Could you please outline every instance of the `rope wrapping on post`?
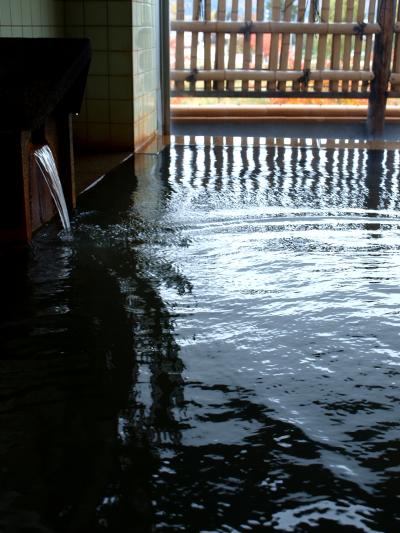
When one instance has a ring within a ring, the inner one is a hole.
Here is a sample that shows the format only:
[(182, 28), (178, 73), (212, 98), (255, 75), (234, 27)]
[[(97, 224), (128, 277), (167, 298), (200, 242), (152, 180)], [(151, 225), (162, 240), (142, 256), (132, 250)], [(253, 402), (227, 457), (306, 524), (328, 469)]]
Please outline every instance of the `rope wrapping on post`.
[(310, 69), (304, 69), (303, 71), (303, 75), (300, 77), (299, 77), (297, 81), (301, 84), (302, 88), (306, 89), (310, 80)]
[(193, 68), (191, 72), (185, 79), (185, 81), (190, 82), (196, 82), (197, 80), (197, 76), (199, 72), (199, 71), (196, 67), (194, 70)]
[(353, 30), (355, 35), (356, 35), (361, 38), (366, 35), (365, 29), (367, 25), (367, 23), (363, 21), (364, 22), (359, 22), (358, 24), (354, 26)]
[(241, 27), (239, 33), (242, 33), (247, 37), (252, 33), (253, 23), (252, 21), (246, 21), (242, 28)]

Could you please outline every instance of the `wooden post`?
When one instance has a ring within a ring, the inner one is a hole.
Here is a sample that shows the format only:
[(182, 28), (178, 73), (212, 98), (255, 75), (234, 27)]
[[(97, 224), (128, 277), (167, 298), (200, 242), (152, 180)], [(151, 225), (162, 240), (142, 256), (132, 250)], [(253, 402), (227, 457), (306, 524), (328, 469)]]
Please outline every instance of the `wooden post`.
[[(218, 33), (216, 39), (215, 62), (215, 69), (225, 69), (225, 33)], [(217, 20), (221, 21), (225, 21), (226, 11), (226, 0), (218, 0)], [(223, 80), (216, 82), (214, 87), (218, 90), (225, 90), (225, 84)]]
[[(327, 37), (327, 34), (320, 34), (318, 40), (317, 70), (325, 70), (326, 64)], [(321, 22), (325, 22), (329, 21), (330, 0), (322, 0), (321, 9)], [(319, 91), (323, 90), (323, 82), (314, 82), (314, 90)]]
[[(342, 60), (343, 64), (343, 70), (347, 70), (350, 68), (351, 58), (353, 48), (352, 44), (353, 36), (351, 35), (346, 35), (344, 39), (344, 44)], [(354, 0), (347, 0), (346, 10), (345, 17), (346, 22), (352, 22), (354, 17)], [(346, 81), (342, 81), (342, 92), (349, 92), (349, 83)]]
[[(355, 37), (355, 42), (353, 54), (353, 70), (360, 70), (361, 58), (361, 53), (363, 40), (363, 36), (361, 35)], [(365, 11), (365, 0), (358, 0), (357, 19), (357, 23), (362, 23)], [(351, 85), (351, 90), (356, 92), (359, 88), (359, 84), (357, 81), (353, 81)]]
[[(198, 32), (192, 31), (191, 57), (191, 61), (190, 65), (191, 71), (193, 74), (197, 69), (198, 42), (199, 37)], [(200, 0), (193, 0), (193, 7), (192, 20), (197, 22), (200, 18)], [(195, 91), (196, 89), (196, 82), (194, 79), (190, 84), (190, 90)]]
[[(263, 52), (264, 34), (256, 34), (256, 39), (255, 62), (255, 70), (262, 70), (263, 60)], [(257, 21), (263, 21), (265, 13), (265, 0), (257, 0), (256, 17)], [(260, 81), (255, 80), (255, 91), (260, 91), (262, 86)]]
[(371, 83), (371, 87), (369, 99), (367, 130), (370, 136), (374, 137), (382, 135), (384, 128), (387, 94), (391, 65), (391, 57), (393, 41), (395, 10), (395, 0), (380, 0), (378, 5), (377, 20), (381, 28), (381, 32), (375, 36), (374, 48), (373, 67), (374, 78)]
[[(184, 70), (185, 66), (185, 59), (184, 36), (184, 31), (176, 31), (176, 59), (175, 61), (176, 65), (176, 69), (180, 70)], [(177, 5), (176, 20), (185, 20), (185, 7), (184, 0), (177, 0)], [(175, 83), (175, 90), (184, 90), (185, 86), (184, 82), (180, 81)]]
[[(393, 62), (392, 73), (399, 73), (400, 71), (400, 33), (397, 33), (395, 37), (394, 50), (394, 57)], [(400, 87), (399, 85), (391, 84), (391, 90), (398, 91)], [(397, 12), (397, 22), (400, 22), (400, 5), (398, 5)]]
[[(302, 66), (303, 44), (303, 34), (296, 34), (295, 48), (294, 69), (297, 70), (301, 70)], [(297, 17), (297, 22), (304, 22), (305, 16), (306, 4), (306, 0), (299, 0), (298, 4)], [(300, 83), (297, 81), (293, 83), (293, 90), (300, 90)]]
[[(251, 47), (251, 39), (250, 32), (244, 33), (243, 50), (243, 70), (247, 70), (250, 69), (251, 59), (252, 54)], [(252, 0), (245, 0), (245, 24), (252, 25)], [(242, 91), (248, 91), (249, 85), (248, 81), (242, 81)]]
[[(393, 61), (392, 74), (397, 74), (400, 70), (400, 34), (396, 32), (396, 35), (394, 39), (394, 48)], [(393, 91), (398, 91), (400, 87), (399, 86), (392, 83), (390, 89)], [(400, 5), (398, 5), (397, 10), (397, 22), (400, 22)]]
[[(290, 40), (291, 34), (282, 34), (282, 39), (280, 59), (279, 66), (280, 70), (286, 70), (288, 66), (289, 50), (290, 44)], [(291, 18), (291, 12), (292, 8), (293, 0), (285, 0), (284, 7), (283, 17), (285, 22), (290, 22)], [(278, 85), (278, 89), (283, 91), (286, 90), (286, 82), (279, 82)]]
[[(211, 70), (211, 33), (204, 33), (204, 70)], [(211, 21), (211, 0), (205, 0), (204, 5), (204, 21)], [(211, 81), (206, 81), (204, 87), (205, 90), (211, 90)]]
[[(228, 69), (235, 69), (236, 67), (237, 40), (237, 33), (231, 33), (230, 35), (229, 48)], [(238, 21), (238, 0), (233, 0), (232, 2), (231, 21)], [(233, 80), (228, 82), (227, 87), (228, 90), (235, 90), (235, 81)]]
[(25, 243), (30, 242), (32, 235), (30, 179), (29, 157), (30, 155), (30, 132), (26, 131), (18, 131), (0, 132), (0, 139), (2, 150), (2, 198), (3, 200), (0, 212), (0, 244), (8, 243)]
[[(332, 49), (330, 69), (333, 70), (338, 70), (340, 67), (341, 43), (342, 35), (334, 35), (332, 39)], [(338, 0), (335, 2), (334, 21), (337, 22), (341, 22), (342, 20), (343, 0)], [(334, 92), (338, 90), (339, 86), (338, 82), (334, 81), (330, 83), (330, 91)]]
[[(304, 72), (311, 70), (312, 66), (313, 46), (314, 34), (307, 34), (306, 38), (306, 42), (304, 60)], [(309, 12), (309, 22), (315, 22), (317, 13), (317, 6), (315, 2), (311, 2)], [(303, 88), (304, 92), (308, 90), (307, 83), (304, 83)]]
[[(369, 71), (372, 69), (371, 62), (371, 57), (373, 38), (373, 34), (365, 36), (365, 41), (364, 64), (364, 70)], [(368, 19), (368, 23), (375, 22), (375, 14), (376, 0), (369, 0)], [(364, 82), (361, 87), (361, 90), (364, 91), (368, 90), (368, 82)]]
[[(268, 70), (276, 70), (278, 66), (279, 42), (279, 34), (275, 33), (271, 35), (269, 57), (269, 61)], [(272, 21), (280, 21), (280, 0), (272, 0), (271, 4), (272, 8)], [(269, 91), (276, 89), (276, 82), (268, 82), (267, 87)]]

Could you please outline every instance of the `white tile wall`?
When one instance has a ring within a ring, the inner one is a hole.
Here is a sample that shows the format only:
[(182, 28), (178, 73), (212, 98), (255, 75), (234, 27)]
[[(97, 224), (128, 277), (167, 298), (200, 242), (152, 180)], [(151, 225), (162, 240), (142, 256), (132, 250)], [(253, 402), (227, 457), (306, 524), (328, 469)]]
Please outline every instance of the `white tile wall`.
[(156, 36), (159, 31), (158, 18), (158, 0), (132, 0), (132, 21), (134, 81), (133, 85), (134, 101), (134, 129), (135, 147), (138, 148), (150, 140), (157, 132), (157, 103), (159, 96), (159, 77), (157, 71), (157, 47)]

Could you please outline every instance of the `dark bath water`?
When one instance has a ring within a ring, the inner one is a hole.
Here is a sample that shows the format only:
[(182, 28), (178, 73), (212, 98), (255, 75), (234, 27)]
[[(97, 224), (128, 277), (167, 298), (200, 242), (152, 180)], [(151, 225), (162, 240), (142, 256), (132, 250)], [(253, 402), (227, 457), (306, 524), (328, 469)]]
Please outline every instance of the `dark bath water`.
[(31, 253), (12, 263), (4, 258), (0, 375), (0, 532), (185, 531), (201, 532), (290, 531), (396, 532), (400, 525), (400, 410), (399, 406), (400, 328), (400, 154), (395, 152), (269, 148), (175, 148), (158, 159), (145, 155), (134, 173), (129, 160), (81, 200), (71, 239), (61, 237), (52, 226), (37, 236)]

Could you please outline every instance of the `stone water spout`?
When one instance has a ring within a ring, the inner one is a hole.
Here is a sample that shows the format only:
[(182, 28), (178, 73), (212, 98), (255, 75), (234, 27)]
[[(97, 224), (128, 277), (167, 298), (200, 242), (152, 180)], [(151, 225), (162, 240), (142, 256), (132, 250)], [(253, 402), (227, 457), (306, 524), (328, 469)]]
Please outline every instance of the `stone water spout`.
[(46, 145), (54, 155), (54, 163), (60, 179), (60, 186), (65, 199), (66, 211), (71, 211), (75, 206), (74, 164), (72, 138), (71, 115), (80, 111), (91, 56), (89, 39), (50, 39), (2, 38), (0, 42), (0, 54), (2, 58), (0, 73), (0, 150), (2, 162), (0, 174), (3, 203), (0, 213), (0, 243), (28, 243), (36, 230), (59, 213), (51, 192), (43, 177), (43, 169), (35, 153), (42, 153)]

